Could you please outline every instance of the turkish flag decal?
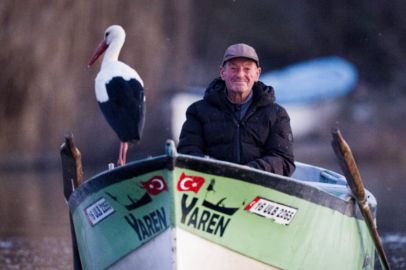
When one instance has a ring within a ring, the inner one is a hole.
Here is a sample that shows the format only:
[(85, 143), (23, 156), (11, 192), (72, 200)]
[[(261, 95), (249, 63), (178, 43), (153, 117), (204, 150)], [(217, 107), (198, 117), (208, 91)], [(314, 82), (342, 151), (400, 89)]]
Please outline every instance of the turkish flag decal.
[(147, 181), (143, 182), (141, 180), (141, 183), (148, 193), (152, 195), (157, 195), (165, 190), (168, 191), (168, 188), (164, 179), (162, 176), (155, 176), (153, 177)]
[(177, 187), (178, 191), (193, 191), (196, 195), (202, 186), (204, 184), (205, 180), (203, 177), (193, 176), (188, 176), (183, 172), (178, 182)]

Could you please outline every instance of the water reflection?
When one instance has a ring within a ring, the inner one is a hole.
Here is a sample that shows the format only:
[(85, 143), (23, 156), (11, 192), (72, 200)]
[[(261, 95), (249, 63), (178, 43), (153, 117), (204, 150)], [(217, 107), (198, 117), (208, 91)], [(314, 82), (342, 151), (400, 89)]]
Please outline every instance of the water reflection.
[(70, 238), (56, 237), (45, 237), (47, 236), (39, 237), (20, 237), (0, 236), (0, 269), (56, 269), (65, 270), (72, 269), (72, 254)]
[(1, 198), (0, 209), (1, 217), (5, 217), (0, 224), (0, 229), (1, 235), (14, 235), (31, 237), (44, 235), (51, 236), (69, 236), (69, 227), (68, 210), (63, 196), (61, 175), (60, 171), (55, 171), (51, 172), (18, 172), (2, 173), (0, 177), (0, 200)]
[(72, 262), (71, 241), (69, 227), (68, 209), (63, 197), (61, 175), (59, 171), (52, 172), (3, 172), (0, 176), (0, 215), (1, 219), (0, 226), (0, 269), (72, 269)]

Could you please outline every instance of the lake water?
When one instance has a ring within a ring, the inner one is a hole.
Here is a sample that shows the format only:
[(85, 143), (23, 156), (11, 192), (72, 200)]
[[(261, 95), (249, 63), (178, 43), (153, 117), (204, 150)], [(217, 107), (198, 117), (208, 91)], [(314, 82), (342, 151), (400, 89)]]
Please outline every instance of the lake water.
[[(62, 178), (60, 170), (53, 171), (5, 172), (0, 174), (0, 269), (72, 269), (72, 256), (68, 209), (63, 196)], [(397, 184), (403, 182), (388, 168), (383, 171), (373, 164), (360, 163), (359, 169), (363, 174), (363, 179), (368, 179), (367, 187), (376, 197), (378, 201), (378, 227), (384, 246), (393, 269), (406, 269), (406, 239), (405, 220), (403, 215), (406, 206), (404, 185)], [(85, 172), (85, 180), (94, 174)], [(326, 164), (327, 168), (335, 167), (334, 164)], [(381, 269), (377, 261), (375, 269)]]

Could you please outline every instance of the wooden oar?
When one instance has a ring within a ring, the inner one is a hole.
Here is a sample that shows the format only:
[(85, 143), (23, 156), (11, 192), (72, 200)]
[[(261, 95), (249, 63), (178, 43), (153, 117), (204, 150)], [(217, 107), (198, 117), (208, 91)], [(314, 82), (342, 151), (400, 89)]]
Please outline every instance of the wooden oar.
[(376, 248), (381, 264), (384, 269), (390, 270), (390, 266), (388, 261), (384, 250), (368, 204), (368, 200), (363, 184), (350, 148), (346, 142), (344, 141), (338, 128), (333, 128), (331, 132), (333, 137), (332, 144), (333, 149), (338, 159), (341, 168), (347, 180), (349, 186), (359, 206), (367, 226)]
[[(82, 184), (83, 180), (81, 157), (79, 150), (75, 146), (73, 140), (73, 134), (68, 131), (65, 135), (65, 143), (61, 147), (60, 151), (61, 155), (62, 165), (63, 183), (65, 200), (68, 202), (69, 198), (72, 193), (78, 186)], [(82, 270), (81, 262), (77, 243), (76, 239), (76, 235), (74, 227), (71, 213), (69, 211), (70, 224), (72, 241), (73, 259), (73, 266), (75, 270)]]

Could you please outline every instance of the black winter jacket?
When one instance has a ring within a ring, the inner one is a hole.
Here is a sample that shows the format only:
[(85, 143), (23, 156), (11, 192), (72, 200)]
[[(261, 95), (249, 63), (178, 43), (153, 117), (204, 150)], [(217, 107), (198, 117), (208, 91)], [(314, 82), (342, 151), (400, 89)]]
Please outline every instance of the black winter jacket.
[(186, 113), (186, 119), (181, 132), (177, 152), (202, 157), (207, 155), (213, 158), (240, 164), (286, 176), (292, 175), (295, 169), (293, 150), (293, 138), (290, 123), (290, 119), (285, 109), (279, 105), (275, 103), (275, 96), (273, 88), (265, 85), (261, 82), (256, 82), (253, 87), (253, 100), (242, 120), (238, 121), (234, 114), (232, 105), (227, 99), (225, 91), (225, 82), (217, 77), (206, 90), (203, 100), (198, 101), (189, 106)]

